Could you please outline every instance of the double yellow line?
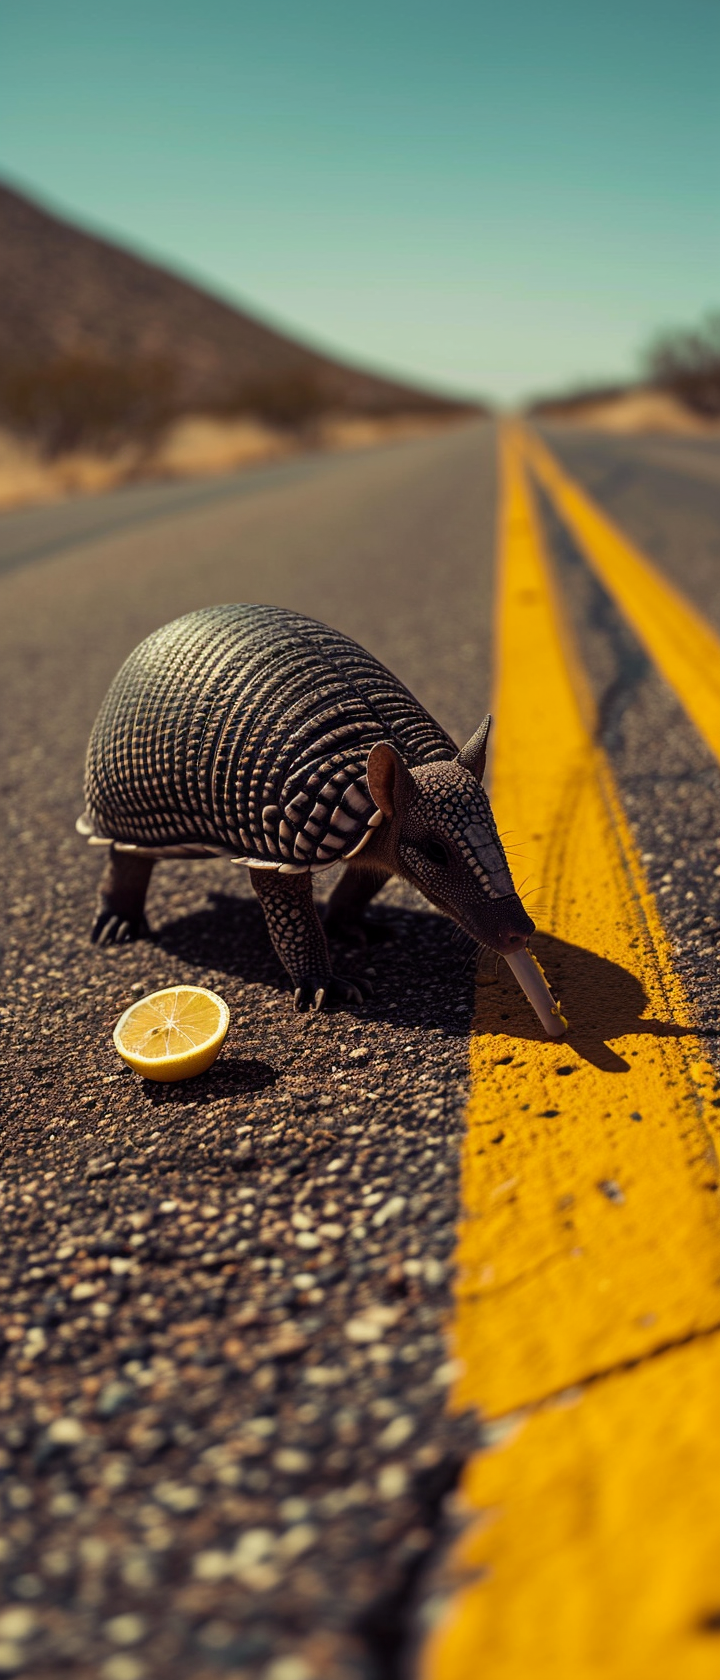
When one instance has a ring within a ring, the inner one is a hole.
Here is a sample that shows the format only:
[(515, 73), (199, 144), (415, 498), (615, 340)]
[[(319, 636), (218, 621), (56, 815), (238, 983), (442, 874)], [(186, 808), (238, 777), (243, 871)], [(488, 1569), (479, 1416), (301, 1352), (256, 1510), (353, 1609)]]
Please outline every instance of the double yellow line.
[(526, 458), (597, 576), (615, 600), (645, 648), (715, 755), (720, 759), (720, 639), (683, 595), (669, 583), (566, 473), (535, 433), (523, 433)]
[(592, 704), (555, 588), (527, 473), (530, 463), (580, 545), (710, 744), (720, 752), (720, 646), (705, 625), (570, 481), (539, 441), (514, 428), (503, 439), (493, 805), (518, 877), (529, 871), (543, 888), (535, 949), (572, 1025), (565, 1042), (548, 1043), (510, 977), (479, 991), (472, 1054), (473, 1083), (465, 1151), (455, 1336), (463, 1371), (454, 1400), (493, 1420), (494, 1446), (471, 1462), (462, 1489), (467, 1525), (451, 1561), (456, 1583), (423, 1655), (422, 1680), (716, 1680), (720, 1673), (720, 1213), (717, 1085), (692, 1033), (688, 1009), (606, 759), (594, 738)]

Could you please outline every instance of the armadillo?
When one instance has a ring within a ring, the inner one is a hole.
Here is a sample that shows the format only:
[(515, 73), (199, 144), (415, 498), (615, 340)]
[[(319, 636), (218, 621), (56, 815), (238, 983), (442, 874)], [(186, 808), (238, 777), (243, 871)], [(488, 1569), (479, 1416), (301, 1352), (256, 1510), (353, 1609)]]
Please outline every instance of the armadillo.
[[(298, 1010), (363, 999), (355, 984), (332, 973), (327, 938), (359, 931), (365, 907), (390, 875), (399, 874), (480, 943), (506, 955), (524, 950), (534, 927), (516, 893), (482, 780), (490, 721), (488, 716), (462, 750), (398, 679), (350, 637), (298, 613), (268, 605), (219, 605), (192, 612), (153, 632), (127, 659), (109, 689), (90, 736), (85, 777), (86, 811), (77, 824), (80, 833), (110, 850), (92, 937), (99, 944), (124, 943), (143, 931), (145, 892), (156, 858), (227, 855), (234, 864), (246, 867), (263, 909), (272, 943), (290, 978)], [(313, 901), (313, 875), (340, 862), (347, 866), (330, 899), (324, 928)]]

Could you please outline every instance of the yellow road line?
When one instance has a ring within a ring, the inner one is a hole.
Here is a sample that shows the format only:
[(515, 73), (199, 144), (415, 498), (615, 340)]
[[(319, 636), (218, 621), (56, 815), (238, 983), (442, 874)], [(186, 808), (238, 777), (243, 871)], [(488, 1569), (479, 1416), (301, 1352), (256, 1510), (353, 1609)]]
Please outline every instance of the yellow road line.
[(716, 1680), (720, 1669), (720, 1523), (720, 1434), (717, 1427), (720, 1390), (720, 1340), (715, 1337), (612, 1377), (585, 1392), (575, 1404), (548, 1406), (520, 1423), (516, 1435), (471, 1464), (463, 1492), (471, 1522), (453, 1558), (454, 1576), (462, 1582), (426, 1653), (422, 1680)]
[[(572, 1023), (566, 1042), (548, 1042), (510, 977), (478, 993), (458, 1257), (456, 1349), (465, 1367), (454, 1400), (499, 1420), (528, 1409), (518, 1434), (472, 1462), (463, 1487), (469, 1510), (486, 1516), (471, 1526), (455, 1557), (459, 1571), (490, 1570), (459, 1590), (424, 1654), (424, 1680), (595, 1680), (700, 1680), (720, 1672), (720, 1646), (699, 1622), (720, 1607), (720, 1522), (720, 1462), (715, 1442), (720, 1364), (720, 1200), (712, 1129), (719, 1124), (715, 1081), (689, 1029), (684, 1000), (604, 756), (592, 744), (527, 482), (517, 433), (504, 446), (501, 515), (496, 749), (492, 798), (501, 831), (509, 829), (544, 886), (543, 934), (533, 943)], [(581, 1397), (570, 1407), (562, 1397), (577, 1384)]]
[(620, 607), (642, 643), (713, 752), (720, 758), (720, 638), (690, 603), (621, 532), (559, 464), (535, 433), (524, 433), (526, 451), (535, 473), (578, 543), (590, 566)]

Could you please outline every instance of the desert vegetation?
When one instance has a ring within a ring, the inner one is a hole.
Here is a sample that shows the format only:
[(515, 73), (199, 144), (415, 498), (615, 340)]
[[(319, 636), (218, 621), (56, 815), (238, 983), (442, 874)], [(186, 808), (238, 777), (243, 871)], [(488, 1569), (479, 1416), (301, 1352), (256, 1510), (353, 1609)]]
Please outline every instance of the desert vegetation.
[(720, 313), (713, 313), (696, 329), (678, 329), (665, 332), (653, 340), (641, 359), (646, 382), (658, 389), (673, 394), (692, 411), (709, 419), (720, 418)]
[(531, 399), (526, 405), (525, 412), (530, 416), (551, 419), (573, 418), (577, 410), (608, 404), (624, 397), (630, 388), (627, 384), (616, 383), (610, 384), (584, 384), (554, 393), (541, 394)]
[[(0, 425), (35, 448), (47, 461), (76, 450), (108, 456), (131, 444), (142, 455), (154, 450), (168, 428), (197, 410), (183, 393), (178, 369), (166, 358), (141, 357), (123, 362), (94, 354), (64, 354), (43, 362), (13, 363), (0, 368)], [(203, 404), (204, 413), (217, 421), (254, 420), (282, 431), (302, 433), (328, 411), (328, 394), (311, 372), (301, 370), (243, 381), (221, 397)]]
[(696, 328), (669, 329), (655, 336), (639, 357), (640, 376), (637, 380), (603, 385), (584, 384), (567, 391), (541, 395), (527, 405), (527, 412), (540, 419), (576, 422), (618, 431), (649, 430), (667, 431), (702, 430), (720, 422), (720, 313), (711, 314)]
[(176, 413), (176, 377), (172, 365), (163, 359), (144, 358), (122, 363), (96, 355), (70, 353), (41, 362), (15, 363), (0, 368), (0, 425), (35, 447), (46, 460), (77, 450), (111, 455), (131, 441), (146, 448), (152, 446)]

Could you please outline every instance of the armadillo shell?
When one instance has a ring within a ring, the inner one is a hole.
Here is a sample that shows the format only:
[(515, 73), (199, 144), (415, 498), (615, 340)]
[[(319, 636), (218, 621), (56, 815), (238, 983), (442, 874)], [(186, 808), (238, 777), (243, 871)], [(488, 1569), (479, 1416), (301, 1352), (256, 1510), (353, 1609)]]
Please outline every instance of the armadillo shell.
[(449, 737), (396, 678), (355, 642), (320, 623), (281, 608), (227, 604), (193, 612), (154, 632), (132, 653), (112, 683), (91, 733), (85, 776), (86, 811), (77, 827), (96, 844), (103, 841), (152, 854), (192, 856), (225, 853), (254, 866), (294, 871), (327, 867), (358, 852), (382, 819), (370, 795), (365, 772), (368, 752), (376, 741), (391, 741), (409, 766), (453, 757), (456, 749)]

